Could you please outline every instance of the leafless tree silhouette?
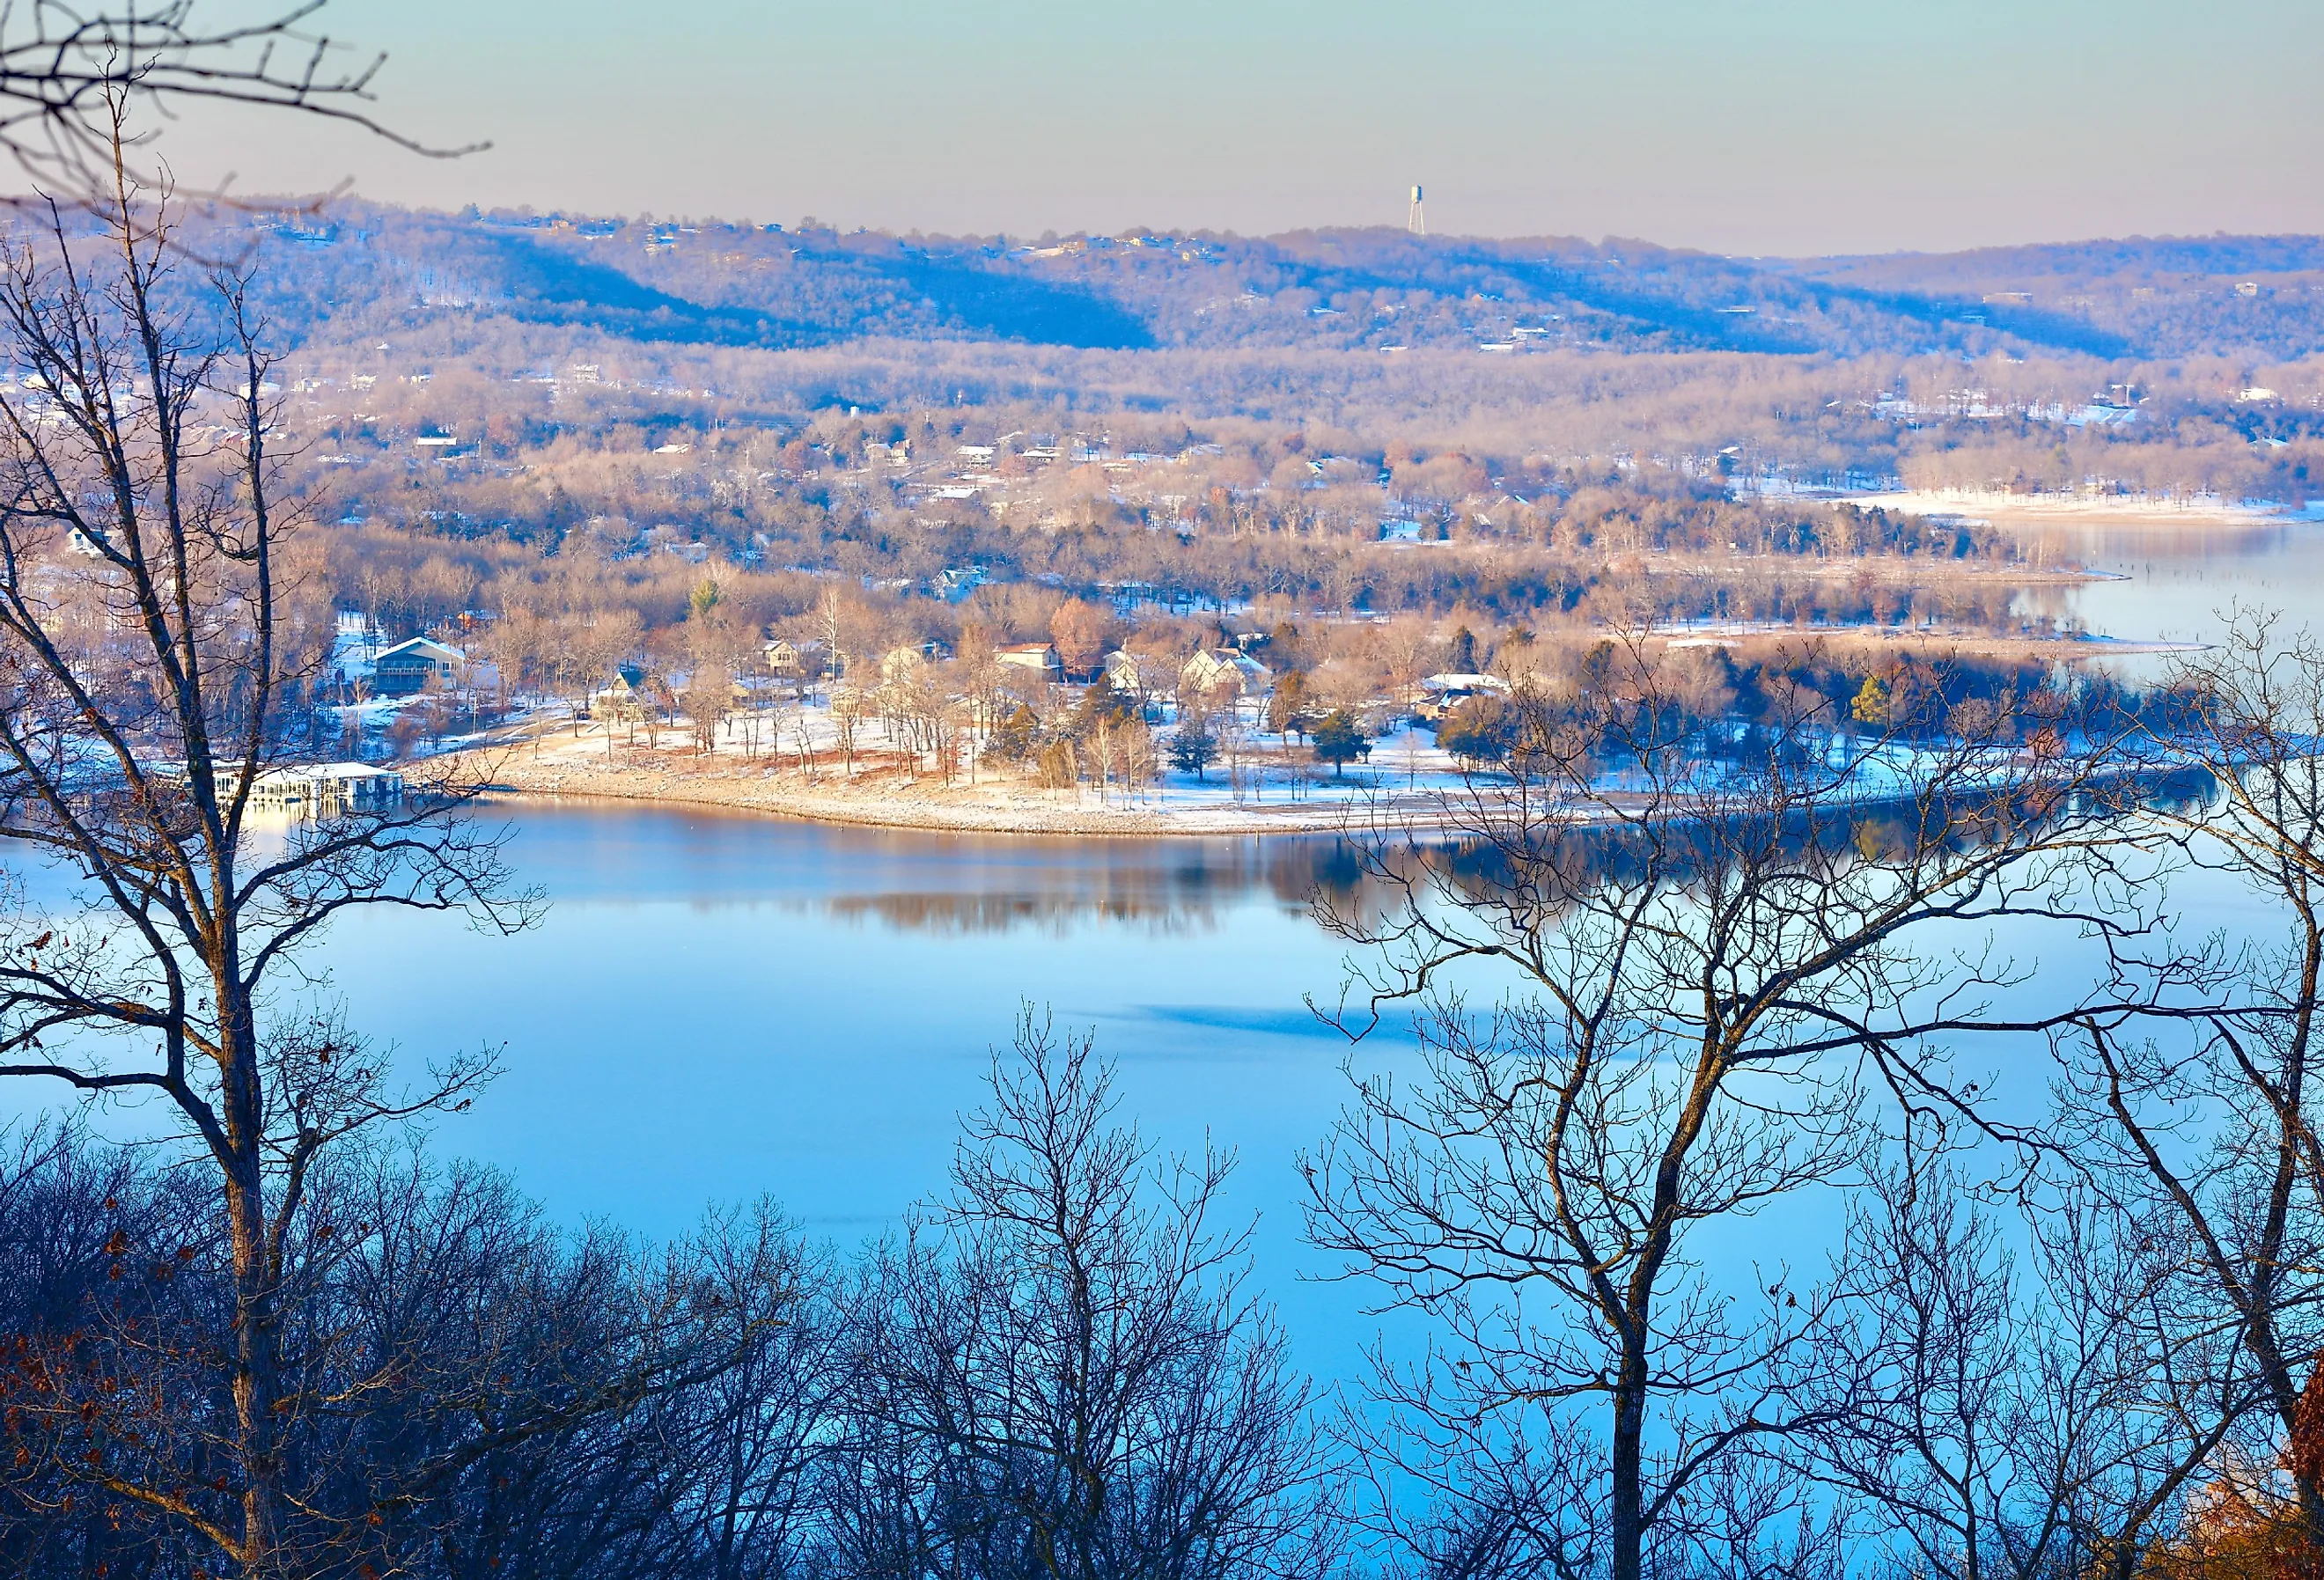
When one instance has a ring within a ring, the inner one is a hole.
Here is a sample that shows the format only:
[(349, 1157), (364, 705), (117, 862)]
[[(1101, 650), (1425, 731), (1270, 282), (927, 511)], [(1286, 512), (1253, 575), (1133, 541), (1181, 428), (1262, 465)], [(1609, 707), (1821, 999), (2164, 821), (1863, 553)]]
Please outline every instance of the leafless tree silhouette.
[[(1364, 858), (1384, 908), (1318, 901), (1323, 923), (1358, 947), (1339, 1023), (1360, 1037), (1390, 1007), (1416, 1003), (1423, 1068), (1408, 1082), (1372, 1076), (1308, 1169), (1310, 1237), (1436, 1325), (1443, 1354), (1382, 1370), (1383, 1402), (1434, 1465), (1515, 1465), (1524, 1508), (1478, 1507), (1470, 1537), (1521, 1529), (1530, 1566), (1566, 1575), (1812, 1568), (1829, 1557), (1821, 1532), (1758, 1449), (1818, 1433), (1854, 1408), (1847, 1397), (1798, 1395), (1786, 1381), (1812, 1353), (1834, 1298), (1814, 1269), (1761, 1268), (1756, 1296), (1708, 1271), (1722, 1228), (1803, 1190), (1848, 1182), (1861, 1170), (1867, 1067), (1916, 1108), (1941, 1102), (1915, 1052), (1924, 1039), (1999, 1024), (1988, 1004), (2024, 968), (1989, 956), (1988, 928), (2000, 918), (2038, 916), (2120, 928), (2128, 917), (2081, 918), (2089, 860), (2111, 838), (2095, 757), (2056, 750), (2043, 696), (1921, 718), (1902, 700), (1865, 735), (1842, 725), (1819, 697), (1781, 707), (1748, 738), (1707, 739), (1635, 640), (1578, 700), (1524, 690), (1507, 775), (1475, 778), (1443, 807), (1455, 843), (1434, 852), (1383, 827)], [(1513, 974), (1517, 995), (1481, 1013), (1461, 996), (1479, 969)], [(1602, 1455), (1577, 1488), (1574, 1455)]]
[[(281, 494), (268, 357), (238, 279), (221, 273), (186, 308), (164, 221), (117, 162), (102, 237), (89, 243), (57, 207), (48, 236), (10, 253), (0, 269), (0, 335), (39, 393), (0, 392), (0, 846), (69, 878), (63, 895), (13, 894), (0, 922), (0, 1074), (58, 1081), (94, 1098), (157, 1098), (212, 1169), (219, 1230), (232, 1259), (231, 1304), (216, 1328), (231, 1406), (198, 1422), (199, 1452), (115, 1457), (92, 1446), (82, 1469), (112, 1495), (170, 1515), (248, 1574), (272, 1575), (285, 1564), (297, 1492), (281, 1447), (292, 1419), (326, 1403), (286, 1361), (284, 1319), (301, 1281), (332, 1263), (331, 1224), (310, 1222), (309, 1191), (330, 1147), (374, 1123), (464, 1103), (490, 1071), (486, 1055), (456, 1056), (408, 1092), (297, 973), (300, 953), (342, 911), (374, 905), (467, 911), (487, 929), (525, 926), (534, 904), (510, 886), (496, 836), (463, 818), (466, 789), (447, 779), (270, 832), (254, 816), (254, 797), (302, 731), (300, 682), (326, 656), (325, 613), (295, 596), (283, 554), (300, 521)], [(152, 1423), (124, 1428), (115, 1446), (143, 1440)]]
[[(269, 109), (353, 127), (422, 155), (450, 157), (483, 145), (436, 148), (398, 132), (377, 115), (374, 83), (385, 57), (346, 45), (313, 27), (327, 0), (311, 0), (280, 12), (235, 21), (200, 0), (164, 0), (149, 7), (87, 10), (53, 0), (32, 0), (0, 9), (0, 154), (14, 160), (38, 189), (62, 199), (105, 199), (122, 151), (116, 134), (123, 112), (147, 112), (164, 119), (202, 103)], [(163, 184), (152, 155), (158, 128), (147, 125), (129, 143), (134, 172), (149, 188)]]

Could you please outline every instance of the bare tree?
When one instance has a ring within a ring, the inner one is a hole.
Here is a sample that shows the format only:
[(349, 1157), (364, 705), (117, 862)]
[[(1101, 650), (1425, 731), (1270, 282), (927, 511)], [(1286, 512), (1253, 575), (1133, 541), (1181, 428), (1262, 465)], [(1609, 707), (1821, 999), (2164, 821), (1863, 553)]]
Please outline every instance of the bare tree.
[(1915, 1141), (1909, 1128), (1899, 1156), (1851, 1206), (1847, 1230), (1834, 1257), (1834, 1313), (1798, 1375), (1797, 1408), (1821, 1412), (1825, 1425), (1786, 1447), (1785, 1463), (1832, 1489), (1867, 1549), (1898, 1571), (1960, 1580), (1997, 1580), (2123, 1568), (2122, 1553), (2142, 1554), (2183, 1507), (2190, 1475), (2221, 1446), (2218, 1360), (2229, 1348), (2158, 1318), (2173, 1277), (2170, 1256), (2087, 1190), (2016, 1197), (2026, 1216), (2013, 1236), (1994, 1209), (2012, 1195), (1978, 1186), (1940, 1129)]
[[(365, 904), (466, 910), (484, 927), (523, 926), (530, 902), (510, 890), (495, 839), (461, 818), (462, 786), (430, 782), (398, 802), (346, 808), (265, 843), (253, 834), (254, 799), (283, 756), (297, 680), (323, 661), (323, 633), (300, 627), (281, 572), (281, 544), (300, 519), (279, 491), (275, 420), (264, 400), (268, 357), (237, 280), (216, 279), (205, 315), (171, 311), (168, 231), (124, 174), (106, 212), (106, 236), (87, 252), (60, 219), (41, 245), (12, 252), (0, 280), (0, 317), (14, 358), (37, 374), (53, 402), (36, 413), (15, 393), (0, 397), (0, 841), (63, 865), (80, 881), (66, 911), (16, 904), (0, 929), (0, 1073), (59, 1081), (92, 1097), (149, 1094), (167, 1103), (209, 1162), (220, 1238), (229, 1250), (229, 1406), (217, 1430), (218, 1470), (208, 1479), (139, 1478), (97, 1455), (85, 1474), (112, 1494), (167, 1515), (247, 1573), (277, 1573), (298, 1541), (284, 1432), (321, 1401), (283, 1367), (284, 1327), (317, 1162), (333, 1142), (374, 1122), (465, 1101), (489, 1070), (484, 1057), (456, 1058), (409, 1094), (394, 1089), (383, 1059), (333, 1021), (305, 1007), (287, 969), (339, 912)], [(106, 616), (97, 632), (61, 628), (56, 588), (83, 577)], [(197, 434), (213, 417), (231, 423), (231, 441), (208, 446)], [(58, 555), (71, 532), (91, 557)]]
[[(829, 1270), (769, 1211), (714, 1215), (696, 1232), (656, 1251), (604, 1227), (564, 1234), (490, 1169), (435, 1164), (415, 1147), (337, 1149), (314, 1171), (302, 1270), (286, 1283), (291, 1367), (333, 1406), (289, 1413), (282, 1435), (302, 1538), (266, 1573), (307, 1575), (655, 1573), (722, 1579), (780, 1567), (817, 1526), (807, 1470), (829, 1425), (843, 1326)], [(230, 1307), (231, 1259), (199, 1178), (152, 1147), (106, 1148), (65, 1127), (35, 1127), (8, 1154), (0, 1243), (0, 1332), (11, 1457), (0, 1463), (0, 1566), (23, 1575), (221, 1572), (225, 1566), (169, 1515), (91, 1486), (92, 1454), (118, 1477), (134, 1463), (147, 1482), (208, 1482), (226, 1474), (206, 1407), (219, 1399), (217, 1312)]]
[[(1911, 1053), (1914, 1039), (1984, 1024), (1985, 996), (2015, 975), (1982, 952), (1994, 918), (2058, 912), (2074, 890), (2080, 855), (2102, 835), (2086, 762), (2009, 748), (2043, 710), (2032, 704), (1950, 723), (1902, 719), (1877, 746), (1851, 751), (1827, 709), (1793, 706), (1759, 749), (1726, 758), (1703, 751), (1641, 646), (1613, 651), (1600, 686), (1570, 707), (1525, 689), (1509, 775), (1474, 778), (1441, 809), (1462, 844), (1460, 860), (1416, 851), (1394, 828), (1378, 830), (1366, 862), (1385, 909), (1318, 901), (1323, 922), (1360, 948), (1338, 1023), (1360, 1037), (1394, 1004), (1416, 1000), (1424, 1076), (1406, 1085), (1372, 1077), (1308, 1171), (1310, 1236), (1441, 1327), (1455, 1358), (1449, 1369), (1386, 1378), (1389, 1397), (1452, 1435), (1509, 1430), (1504, 1419), (1535, 1414), (1554, 1433), (1583, 1432), (1592, 1406), (1606, 1411), (1601, 1496), (1582, 1501), (1554, 1525), (1557, 1564), (1637, 1580), (1649, 1566), (1704, 1558), (1721, 1499), (1756, 1483), (1755, 1453), (1821, 1427), (1840, 1403), (1787, 1410), (1786, 1378), (1825, 1320), (1831, 1292), (1778, 1266), (1748, 1299), (1704, 1270), (1713, 1250), (1733, 1258), (1733, 1225), (1787, 1195), (1850, 1179), (1860, 1158), (1858, 1054), (1917, 1102), (1926, 1077)], [(1479, 965), (1515, 973), (1517, 997), (1476, 1014), (1447, 985)], [(1949, 933), (1963, 954), (1932, 956)]]
[(1106, 610), (1076, 597), (1063, 604), (1052, 617), (1049, 628), (1065, 674), (1088, 676), (1096, 670), (1103, 654), (1105, 639), (1111, 622)]
[(720, 662), (707, 661), (697, 664), (690, 674), (680, 701), (689, 721), (696, 751), (706, 756), (715, 752), (719, 726), (733, 710), (735, 685), (731, 672)]
[(0, 30), (0, 147), (42, 186), (60, 194), (100, 197), (110, 190), (121, 151), (116, 136), (118, 106), (143, 101), (167, 115), (195, 103), (216, 102), (284, 110), (357, 127), (413, 151), (433, 154), (468, 151), (431, 149), (392, 130), (374, 116), (372, 86), (384, 56), (357, 54), (307, 25), (324, 7), (318, 0), (246, 20), (217, 15), (189, 0), (170, 0), (152, 9), (83, 12), (47, 0), (11, 10)]
[[(1032, 1573), (1074, 1580), (1134, 1574), (1175, 1579), (1321, 1573), (1332, 1555), (1330, 1520), (1317, 1519), (1323, 1462), (1308, 1420), (1309, 1390), (1290, 1373), (1273, 1317), (1242, 1291), (1247, 1231), (1217, 1231), (1211, 1223), (1231, 1160), (1212, 1154), (1157, 1169), (1149, 1143), (1113, 1121), (1112, 1076), (1084, 1037), (1060, 1040), (1028, 1011), (1010, 1063), (995, 1062), (990, 1106), (967, 1120), (950, 1201), (894, 1252), (878, 1277), (863, 1414), (901, 1430), (887, 1446), (890, 1501), (882, 1529), (913, 1532), (922, 1548), (904, 1573)], [(911, 1492), (912, 1513), (891, 1500), (898, 1490)]]
[[(2324, 1354), (2324, 1145), (2318, 1133), (2318, 1039), (2324, 1026), (2324, 651), (2307, 632), (2284, 637), (2276, 618), (2243, 612), (2218, 649), (2182, 664), (2172, 679), (2178, 707), (2146, 719), (2147, 744), (2165, 764), (2194, 771), (2206, 789), (2186, 804), (2156, 808), (2134, 834), (2168, 833), (2172, 853), (2194, 871), (2181, 881), (2218, 883), (2259, 919), (2255, 935), (2238, 942), (2221, 931), (2108, 931), (2112, 990), (2055, 1034), (2057, 1112), (2039, 1136), (2016, 1138), (2072, 1187), (2089, 1192), (2157, 1261), (2140, 1314), (2172, 1364), (2152, 1381), (2215, 1447), (2248, 1464), (2273, 1465), (2296, 1432)], [(2285, 1462), (2303, 1573), (2324, 1566), (2324, 1464), (2294, 1456)], [(2185, 1465), (2166, 1493), (2221, 1468), (2217, 1456)], [(2111, 1566), (2127, 1576), (2140, 1549), (2126, 1531)]]

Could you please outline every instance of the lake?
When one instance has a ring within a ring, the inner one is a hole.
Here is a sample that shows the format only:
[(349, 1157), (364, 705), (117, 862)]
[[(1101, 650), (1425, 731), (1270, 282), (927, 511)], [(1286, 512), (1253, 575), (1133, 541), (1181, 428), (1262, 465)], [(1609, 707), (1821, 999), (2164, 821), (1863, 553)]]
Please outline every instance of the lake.
[(2072, 563), (2120, 579), (2073, 587), (2030, 589), (2020, 600), (2026, 611), (2080, 619), (2089, 631), (2127, 640), (2215, 641), (2225, 624), (2221, 612), (2236, 602), (2281, 609), (2293, 619), (2324, 624), (2324, 523), (2311, 519), (2192, 526), (2139, 522), (2047, 522), (2021, 530), (2021, 535), (2051, 563)]
[[(1317, 1372), (1347, 1376), (1374, 1325), (1360, 1315), (1362, 1289), (1302, 1280), (1321, 1264), (1298, 1243), (1296, 1154), (1319, 1141), (1345, 1097), (1348, 1043), (1302, 1003), (1333, 1001), (1342, 977), (1342, 949), (1310, 919), (1309, 894), (1352, 877), (1344, 851), (1328, 837), (1091, 840), (913, 834), (628, 806), (532, 804), (505, 808), (515, 873), (552, 901), (540, 927), (512, 938), (479, 938), (452, 918), (379, 911), (344, 919), (322, 955), (352, 1020), (414, 1060), (461, 1046), (500, 1045), (506, 1072), (470, 1113), (440, 1122), (437, 1147), (501, 1165), (563, 1221), (601, 1217), (651, 1235), (683, 1231), (709, 1204), (773, 1196), (816, 1234), (848, 1245), (895, 1225), (910, 1205), (942, 1188), (960, 1111), (977, 1102), (988, 1059), (1027, 1001), (1096, 1037), (1120, 1066), (1123, 1108), (1168, 1149), (1231, 1146), (1242, 1159), (1231, 1205), (1260, 1216), (1259, 1271)], [(2070, 594), (2092, 625), (2126, 637), (2207, 635), (2210, 608), (2232, 596), (2297, 592), (2294, 616), (2315, 618), (2324, 577), (2324, 525), (2189, 538), (2144, 529), (2087, 540), (2089, 561), (2132, 577)], [(1392, 1028), (1354, 1052), (1368, 1069), (1405, 1056)], [(0, 1098), (14, 1113), (56, 1095), (19, 1090)], [(2225, 895), (2195, 908), (2227, 921)]]
[[(503, 1166), (562, 1220), (601, 1216), (652, 1234), (684, 1230), (708, 1203), (772, 1195), (812, 1232), (846, 1245), (881, 1232), (943, 1184), (959, 1112), (978, 1101), (991, 1048), (1006, 1044), (1023, 1002), (1096, 1033), (1101, 1049), (1119, 1061), (1124, 1110), (1169, 1149), (1200, 1149), (1206, 1134), (1242, 1156), (1231, 1205), (1262, 1215), (1262, 1272), (1290, 1316), (1315, 1335), (1346, 1335), (1354, 1292), (1297, 1281), (1295, 1154), (1320, 1140), (1342, 1098), (1348, 1043), (1301, 1003), (1337, 994), (1342, 951), (1308, 917), (1308, 894), (1351, 875), (1337, 841), (1307, 837), (1112, 840), (920, 835), (675, 810), (534, 803), (512, 813), (512, 865), (553, 901), (541, 926), (513, 938), (482, 939), (450, 917), (380, 912), (348, 917), (327, 953), (353, 1022), (396, 1043), (405, 1057), (481, 1043), (503, 1045), (505, 1074), (470, 1113), (440, 1122), (438, 1146)], [(1364, 1053), (1393, 1057), (1394, 1034)]]
[(505, 1041), (508, 1073), (456, 1133), (459, 1147), (505, 1163), (563, 1214), (606, 1214), (657, 1234), (683, 1226), (706, 1200), (773, 1191), (807, 1222), (835, 1229), (886, 1223), (941, 1177), (955, 1112), (974, 1098), (992, 1045), (1006, 1042), (1021, 1002), (1047, 1007), (1062, 1024), (1095, 1027), (1102, 1048), (1121, 1061), (1133, 1112), (1176, 1141), (1210, 1123), (1263, 1169), (1310, 1138), (1333, 1091), (1345, 1042), (1303, 1008), (1300, 993), (1336, 990), (1339, 952), (1306, 917), (1306, 893), (1342, 862), (1332, 840), (1093, 840), (919, 835), (673, 810), (530, 805), (513, 817), (510, 857), (520, 877), (553, 897), (544, 923), (513, 938), (479, 939), (450, 918), (379, 912), (351, 918), (334, 937), (329, 961), (355, 1020), (409, 1049)]

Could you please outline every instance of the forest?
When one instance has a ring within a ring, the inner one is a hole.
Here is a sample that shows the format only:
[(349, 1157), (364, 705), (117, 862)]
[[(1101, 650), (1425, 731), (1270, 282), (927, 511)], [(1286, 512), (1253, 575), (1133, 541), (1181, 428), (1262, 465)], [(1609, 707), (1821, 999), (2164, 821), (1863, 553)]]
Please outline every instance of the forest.
[[(2324, 365), (2305, 328), (2314, 248), (2295, 239), (2111, 244), (1921, 259), (1744, 262), (1546, 244), (1486, 244), (1370, 233), (1246, 240), (1155, 236), (951, 243), (775, 226), (402, 211), (346, 199), (317, 210), (189, 210), (186, 229), (249, 271), (248, 301), (277, 348), (275, 421), (300, 494), (346, 534), (332, 558), (371, 566), (365, 605), (416, 630), (499, 607), (484, 588), (518, 558), (587, 552), (624, 565), (669, 556), (939, 599), (968, 580), (1233, 607), (1271, 598), (1313, 608), (1552, 619), (1631, 605), (1675, 617), (1858, 619), (1867, 595), (1835, 588), (1835, 564), (1927, 597), (1933, 560), (2007, 573), (2010, 550), (1975, 524), (1992, 501), (2304, 506), (2324, 456)], [(1599, 332), (1570, 278), (1622, 273), (1635, 297), (1707, 319), (1682, 334), (1668, 316)], [(1762, 288), (1879, 328), (1757, 340)], [(1914, 490), (1959, 499), (1934, 518), (1833, 510), (1831, 499)], [(438, 596), (389, 590), (403, 567), (432, 562)], [(2009, 327), (2029, 312), (2082, 326), (2029, 337)]]

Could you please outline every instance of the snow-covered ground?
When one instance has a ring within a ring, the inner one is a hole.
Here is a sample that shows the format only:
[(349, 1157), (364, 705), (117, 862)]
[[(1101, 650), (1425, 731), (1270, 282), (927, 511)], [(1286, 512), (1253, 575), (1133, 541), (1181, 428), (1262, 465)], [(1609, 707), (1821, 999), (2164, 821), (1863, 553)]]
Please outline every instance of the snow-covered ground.
[(2294, 520), (2324, 521), (2324, 501), (2312, 501), (2298, 511), (2271, 501), (2231, 500), (2219, 494), (2165, 495), (2084, 494), (2066, 492), (2022, 494), (1992, 490), (1943, 489), (1850, 494), (1843, 502), (1867, 509), (1878, 508), (1911, 514), (1934, 514), (2053, 520), (2061, 522), (2151, 522), (2157, 524), (2208, 523), (2253, 525)]
[(977, 742), (962, 742), (949, 781), (930, 754), (911, 753), (872, 717), (856, 725), (852, 769), (829, 708), (785, 699), (779, 705), (725, 720), (711, 753), (696, 751), (690, 725), (551, 714), (502, 733), (470, 753), (493, 782), (519, 791), (708, 803), (843, 821), (1021, 830), (1229, 832), (1330, 827), (1387, 809), (1433, 810), (1436, 797), (1462, 784), (1457, 766), (1427, 730), (1406, 723), (1371, 744), (1370, 756), (1336, 772), (1304, 742), (1240, 728), (1235, 744), (1198, 774), (1169, 766), (1170, 725), (1155, 731), (1152, 761), (1128, 784), (1119, 776), (1066, 790), (1043, 790), (1022, 766), (975, 762)]

